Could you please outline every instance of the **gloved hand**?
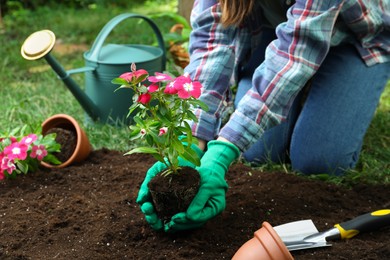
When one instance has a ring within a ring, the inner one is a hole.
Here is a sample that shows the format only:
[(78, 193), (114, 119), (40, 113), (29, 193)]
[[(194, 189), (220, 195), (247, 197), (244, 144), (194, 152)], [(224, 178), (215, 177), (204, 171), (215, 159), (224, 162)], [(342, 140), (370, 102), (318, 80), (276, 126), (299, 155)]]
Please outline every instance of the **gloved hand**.
[[(149, 224), (154, 230), (159, 230), (163, 228), (163, 223), (158, 217), (153, 206), (148, 184), (152, 178), (156, 176), (160, 172), (166, 169), (168, 167), (164, 163), (160, 162), (156, 162), (147, 172), (144, 180), (141, 186), (135, 203), (139, 204), (144, 215), (146, 220)], [(195, 165), (179, 157), (179, 166), (186, 166), (196, 168)], [(190, 147), (198, 154), (199, 158), (203, 156), (204, 152), (194, 144)]]
[(224, 178), (227, 171), (232, 162), (237, 159), (240, 153), (239, 149), (234, 144), (222, 141), (215, 140), (208, 143), (208, 148), (201, 160), (201, 166), (196, 168), (201, 176), (201, 181), (199, 190), (186, 212), (182, 212), (174, 215), (169, 223), (165, 224), (164, 229), (167, 232), (172, 232), (200, 227), (210, 219), (221, 213), (225, 208), (226, 204), (225, 195), (228, 186)]

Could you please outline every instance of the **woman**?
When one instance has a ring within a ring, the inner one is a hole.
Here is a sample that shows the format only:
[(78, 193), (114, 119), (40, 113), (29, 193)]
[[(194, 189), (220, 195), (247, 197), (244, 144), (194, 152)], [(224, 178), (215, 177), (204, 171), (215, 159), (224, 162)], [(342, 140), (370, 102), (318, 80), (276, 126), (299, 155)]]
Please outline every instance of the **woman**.
[[(199, 122), (192, 125), (193, 133), (200, 141), (199, 149), (205, 150), (199, 170), (202, 180), (200, 190), (187, 211), (176, 215), (164, 227), (167, 232), (198, 227), (224, 210), (227, 185), (224, 176), (230, 164), (242, 153), (245, 159), (257, 163), (272, 161), (290, 161), (294, 170), (307, 174), (327, 173), (339, 175), (354, 167), (358, 159), (365, 133), (371, 121), (380, 97), (390, 76), (390, 3), (386, 0), (363, 0), (359, 1), (345, 0), (312, 1), (246, 0), (197, 0), (194, 5), (191, 19), (193, 28), (190, 43), (190, 63), (186, 69), (194, 80), (200, 81), (204, 88), (201, 98), (209, 107), (209, 111), (195, 110)], [(159, 230), (163, 225), (156, 216), (149, 200), (147, 187), (142, 185), (137, 201), (151, 226)], [(226, 123), (221, 128), (221, 115), (232, 97), (230, 90), (231, 84), (238, 84), (234, 102), (235, 110)], [(152, 178), (156, 173), (152, 166), (147, 175)]]

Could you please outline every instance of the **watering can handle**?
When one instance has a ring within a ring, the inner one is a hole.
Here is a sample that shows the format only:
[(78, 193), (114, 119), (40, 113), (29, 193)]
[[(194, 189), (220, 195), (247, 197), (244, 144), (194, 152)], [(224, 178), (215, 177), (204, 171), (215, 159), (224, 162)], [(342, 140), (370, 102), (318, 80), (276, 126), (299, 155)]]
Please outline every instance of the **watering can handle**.
[(162, 49), (163, 53), (162, 62), (162, 67), (165, 71), (166, 58), (166, 54), (165, 47), (162, 35), (159, 29), (155, 23), (149, 18), (142, 15), (130, 13), (125, 13), (117, 16), (110, 20), (103, 28), (98, 35), (90, 50), (90, 55), (89, 59), (97, 63), (99, 54), (104, 42), (110, 33), (114, 28), (117, 25), (124, 20), (128, 18), (140, 18), (146, 21), (151, 27), (156, 35), (159, 47)]

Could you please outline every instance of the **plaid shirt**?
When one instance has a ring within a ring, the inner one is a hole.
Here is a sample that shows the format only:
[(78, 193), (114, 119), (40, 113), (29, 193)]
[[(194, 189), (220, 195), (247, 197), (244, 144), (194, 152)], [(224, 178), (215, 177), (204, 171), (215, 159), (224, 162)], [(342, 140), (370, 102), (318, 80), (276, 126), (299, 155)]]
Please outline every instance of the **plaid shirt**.
[(193, 29), (190, 48), (191, 62), (185, 70), (196, 80), (200, 81), (204, 88), (200, 99), (210, 107), (207, 112), (196, 108), (195, 113), (199, 119), (198, 123), (192, 123), (193, 135), (205, 140), (211, 140), (218, 136), (224, 137), (244, 152), (259, 138), (265, 130), (278, 124), (285, 119), (295, 96), (318, 69), (328, 53), (330, 47), (345, 43), (352, 43), (357, 49), (367, 66), (390, 61), (390, 0), (328, 0), (324, 1), (298, 0), (287, 10), (287, 21), (278, 25), (276, 29), (277, 38), (266, 48), (266, 59), (257, 69), (253, 76), (253, 85), (243, 98), (227, 123), (221, 128), (221, 116), (229, 100), (229, 89), (235, 79), (238, 67), (243, 65), (250, 55), (250, 50), (255, 49), (261, 37), (261, 12), (255, 12), (258, 18), (240, 27), (223, 27), (220, 23), (221, 11), (217, 0), (196, 0), (194, 6), (191, 19)]

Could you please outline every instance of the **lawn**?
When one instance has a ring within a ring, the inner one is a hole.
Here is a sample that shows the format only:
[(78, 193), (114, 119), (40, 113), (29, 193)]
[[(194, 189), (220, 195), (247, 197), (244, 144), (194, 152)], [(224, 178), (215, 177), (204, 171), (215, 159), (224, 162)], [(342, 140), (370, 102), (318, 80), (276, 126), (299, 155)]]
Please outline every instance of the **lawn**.
[[(29, 11), (22, 9), (4, 17), (2, 26), (0, 30), (0, 77), (1, 101), (0, 106), (2, 113), (0, 120), (1, 131), (5, 131), (24, 124), (38, 125), (48, 116), (58, 113), (66, 113), (74, 117), (83, 123), (86, 115), (80, 105), (61, 81), (57, 77), (45, 60), (31, 61), (24, 60), (20, 54), (20, 48), (24, 40), (33, 32), (44, 29), (50, 29), (56, 34), (57, 42), (52, 54), (66, 70), (84, 66), (83, 52), (89, 49), (102, 27), (112, 18), (121, 13), (130, 12), (148, 15), (164, 12), (176, 12), (175, 1), (159, 1), (148, 1), (142, 6), (130, 2), (127, 8), (120, 7), (102, 8), (95, 6), (83, 9), (53, 8), (41, 7), (33, 11)], [(374, 119), (367, 134), (358, 167), (342, 178), (333, 178), (323, 175), (317, 177), (340, 183), (354, 183), (360, 181), (390, 183), (390, 82), (382, 96)], [(86, 125), (84, 127), (95, 150), (104, 147), (115, 150), (126, 151), (131, 147), (128, 137), (129, 132), (127, 128), (102, 124)], [(120, 25), (113, 33), (112, 37), (119, 43), (138, 43), (150, 45), (155, 44), (155, 39), (151, 30), (147, 25), (136, 20), (129, 20)], [(155, 20), (163, 33), (168, 32), (174, 21), (170, 19), (156, 18)], [(259, 168), (290, 171), (288, 165), (278, 166), (271, 164)], [(82, 74), (72, 76), (79, 85), (84, 88), (84, 78)]]

